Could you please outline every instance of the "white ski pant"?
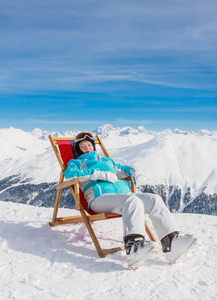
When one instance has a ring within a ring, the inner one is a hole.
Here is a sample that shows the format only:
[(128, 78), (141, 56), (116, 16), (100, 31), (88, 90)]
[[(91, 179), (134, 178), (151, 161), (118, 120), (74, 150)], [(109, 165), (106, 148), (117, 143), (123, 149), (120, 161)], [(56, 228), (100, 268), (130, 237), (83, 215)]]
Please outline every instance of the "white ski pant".
[(151, 221), (158, 236), (159, 240), (160, 240), (171, 232), (178, 231), (178, 229), (172, 215), (164, 203), (162, 199), (159, 195), (148, 193), (127, 193), (123, 194), (105, 194), (98, 197), (92, 201), (91, 206), (91, 210), (97, 213), (116, 213), (122, 215), (123, 229), (124, 236), (131, 234), (140, 234), (145, 236), (144, 214), (148, 214)]

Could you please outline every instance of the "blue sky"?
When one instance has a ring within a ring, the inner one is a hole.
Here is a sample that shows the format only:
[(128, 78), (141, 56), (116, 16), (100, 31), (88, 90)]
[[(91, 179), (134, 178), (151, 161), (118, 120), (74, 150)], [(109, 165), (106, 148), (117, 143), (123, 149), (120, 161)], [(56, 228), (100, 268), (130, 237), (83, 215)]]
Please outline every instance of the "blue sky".
[(146, 129), (159, 131), (169, 128), (178, 128), (184, 130), (198, 130), (202, 129), (217, 130), (217, 2), (213, 0), (204, 1), (200, 0), (167, 0), (163, 1), (137, 0), (132, 1), (58, 0), (35, 1), (31, 0), (8, 0), (0, 3), (0, 128), (14, 127), (29, 130), (36, 128), (51, 131), (70, 129), (91, 130), (108, 123), (117, 126), (130, 126), (136, 128), (142, 124)]

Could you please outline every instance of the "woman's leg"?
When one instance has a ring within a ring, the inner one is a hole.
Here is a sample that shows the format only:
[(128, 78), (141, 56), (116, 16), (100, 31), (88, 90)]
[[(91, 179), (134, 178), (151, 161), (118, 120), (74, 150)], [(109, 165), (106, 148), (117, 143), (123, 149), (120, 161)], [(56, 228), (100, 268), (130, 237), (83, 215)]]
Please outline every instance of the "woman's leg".
[(143, 203), (145, 209), (145, 213), (148, 214), (150, 218), (160, 240), (169, 234), (173, 232), (178, 231), (178, 227), (172, 215), (159, 195), (148, 193), (142, 193), (140, 194), (136, 194), (138, 198), (140, 198)]
[(139, 234), (143, 236), (145, 235), (144, 216), (144, 207), (143, 203), (140, 199), (136, 194), (129, 193), (127, 194), (105, 194), (96, 198), (96, 199), (92, 201), (91, 206), (91, 210), (97, 213), (116, 213), (122, 215), (123, 229), (124, 237), (130, 234)]
[[(94, 200), (91, 205), (92, 210), (98, 213), (102, 212), (122, 214), (125, 248), (128, 255), (128, 265), (131, 267), (144, 259), (154, 248), (153, 243), (147, 243), (143, 244), (143, 239), (141, 239), (141, 234), (144, 238), (145, 233), (144, 218), (144, 213), (148, 214), (162, 244), (163, 252), (167, 252), (166, 256), (169, 262), (173, 263), (183, 255), (196, 240), (194, 236), (190, 235), (173, 237), (170, 237), (171, 234), (176, 234), (178, 228), (171, 214), (160, 196), (153, 194), (146, 193), (142, 194), (134, 194), (130, 193), (128, 194), (106, 194), (99, 197)], [(164, 244), (163, 241), (168, 238), (168, 240)], [(137, 249), (135, 251), (131, 249)]]
[(91, 207), (92, 210), (97, 213), (105, 212), (106, 213), (116, 213), (122, 215), (123, 224), (124, 236), (131, 234), (138, 234), (145, 235), (144, 220), (144, 213), (149, 215), (150, 218), (160, 240), (169, 234), (173, 232), (178, 231), (178, 227), (171, 214), (160, 196), (155, 194), (148, 193), (144, 193), (138, 194), (129, 193), (127, 194), (105, 194), (97, 198), (92, 202)]

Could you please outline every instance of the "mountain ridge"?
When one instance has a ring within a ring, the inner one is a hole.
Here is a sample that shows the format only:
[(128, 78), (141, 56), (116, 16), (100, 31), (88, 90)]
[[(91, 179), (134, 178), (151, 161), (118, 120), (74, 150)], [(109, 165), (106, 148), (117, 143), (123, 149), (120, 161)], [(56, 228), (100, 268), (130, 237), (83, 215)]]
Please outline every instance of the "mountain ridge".
[[(216, 160), (217, 150), (217, 131), (200, 130), (196, 132), (190, 131), (182, 131), (178, 129), (168, 129), (160, 132), (148, 131), (141, 125), (136, 129), (129, 127), (119, 127), (108, 124), (104, 125), (92, 131), (93, 134), (99, 134), (112, 158), (119, 163), (133, 166), (141, 169), (145, 176), (146, 183), (141, 190), (143, 192), (156, 192), (161, 195), (171, 211), (186, 211), (187, 207), (192, 212), (213, 214), (217, 214), (216, 200), (217, 188), (217, 165)], [(51, 134), (56, 137), (74, 136), (80, 131), (76, 130), (70, 130), (53, 132), (43, 131), (37, 128), (30, 132), (11, 127), (6, 129), (0, 129), (0, 200), (13, 201), (9, 199), (17, 200), (12, 196), (16, 193), (20, 203), (30, 203), (37, 206), (39, 202), (46, 207), (48, 200), (43, 201), (43, 197), (47, 199), (46, 195), (42, 187), (45, 182), (45, 188), (54, 198), (55, 190), (55, 184), (58, 180), (60, 169), (58, 163), (48, 140), (48, 135)], [(22, 191), (17, 194), (19, 189), (26, 191), (26, 198), (22, 200)], [(4, 185), (6, 179), (11, 183), (5, 190)], [(63, 204), (68, 208), (66, 199)], [(99, 156), (103, 155), (98, 148)], [(36, 191), (38, 185), (38, 194)], [(42, 197), (41, 201), (37, 200)]]

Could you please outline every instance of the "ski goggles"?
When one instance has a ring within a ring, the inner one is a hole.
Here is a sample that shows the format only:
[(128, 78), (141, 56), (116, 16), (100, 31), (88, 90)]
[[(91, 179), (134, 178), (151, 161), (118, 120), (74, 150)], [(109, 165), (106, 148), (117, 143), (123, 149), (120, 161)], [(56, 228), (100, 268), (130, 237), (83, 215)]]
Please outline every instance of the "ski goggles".
[(93, 141), (95, 141), (95, 139), (91, 133), (87, 132), (81, 132), (83, 133), (79, 133), (76, 137), (74, 141), (76, 143), (84, 140), (89, 139)]

